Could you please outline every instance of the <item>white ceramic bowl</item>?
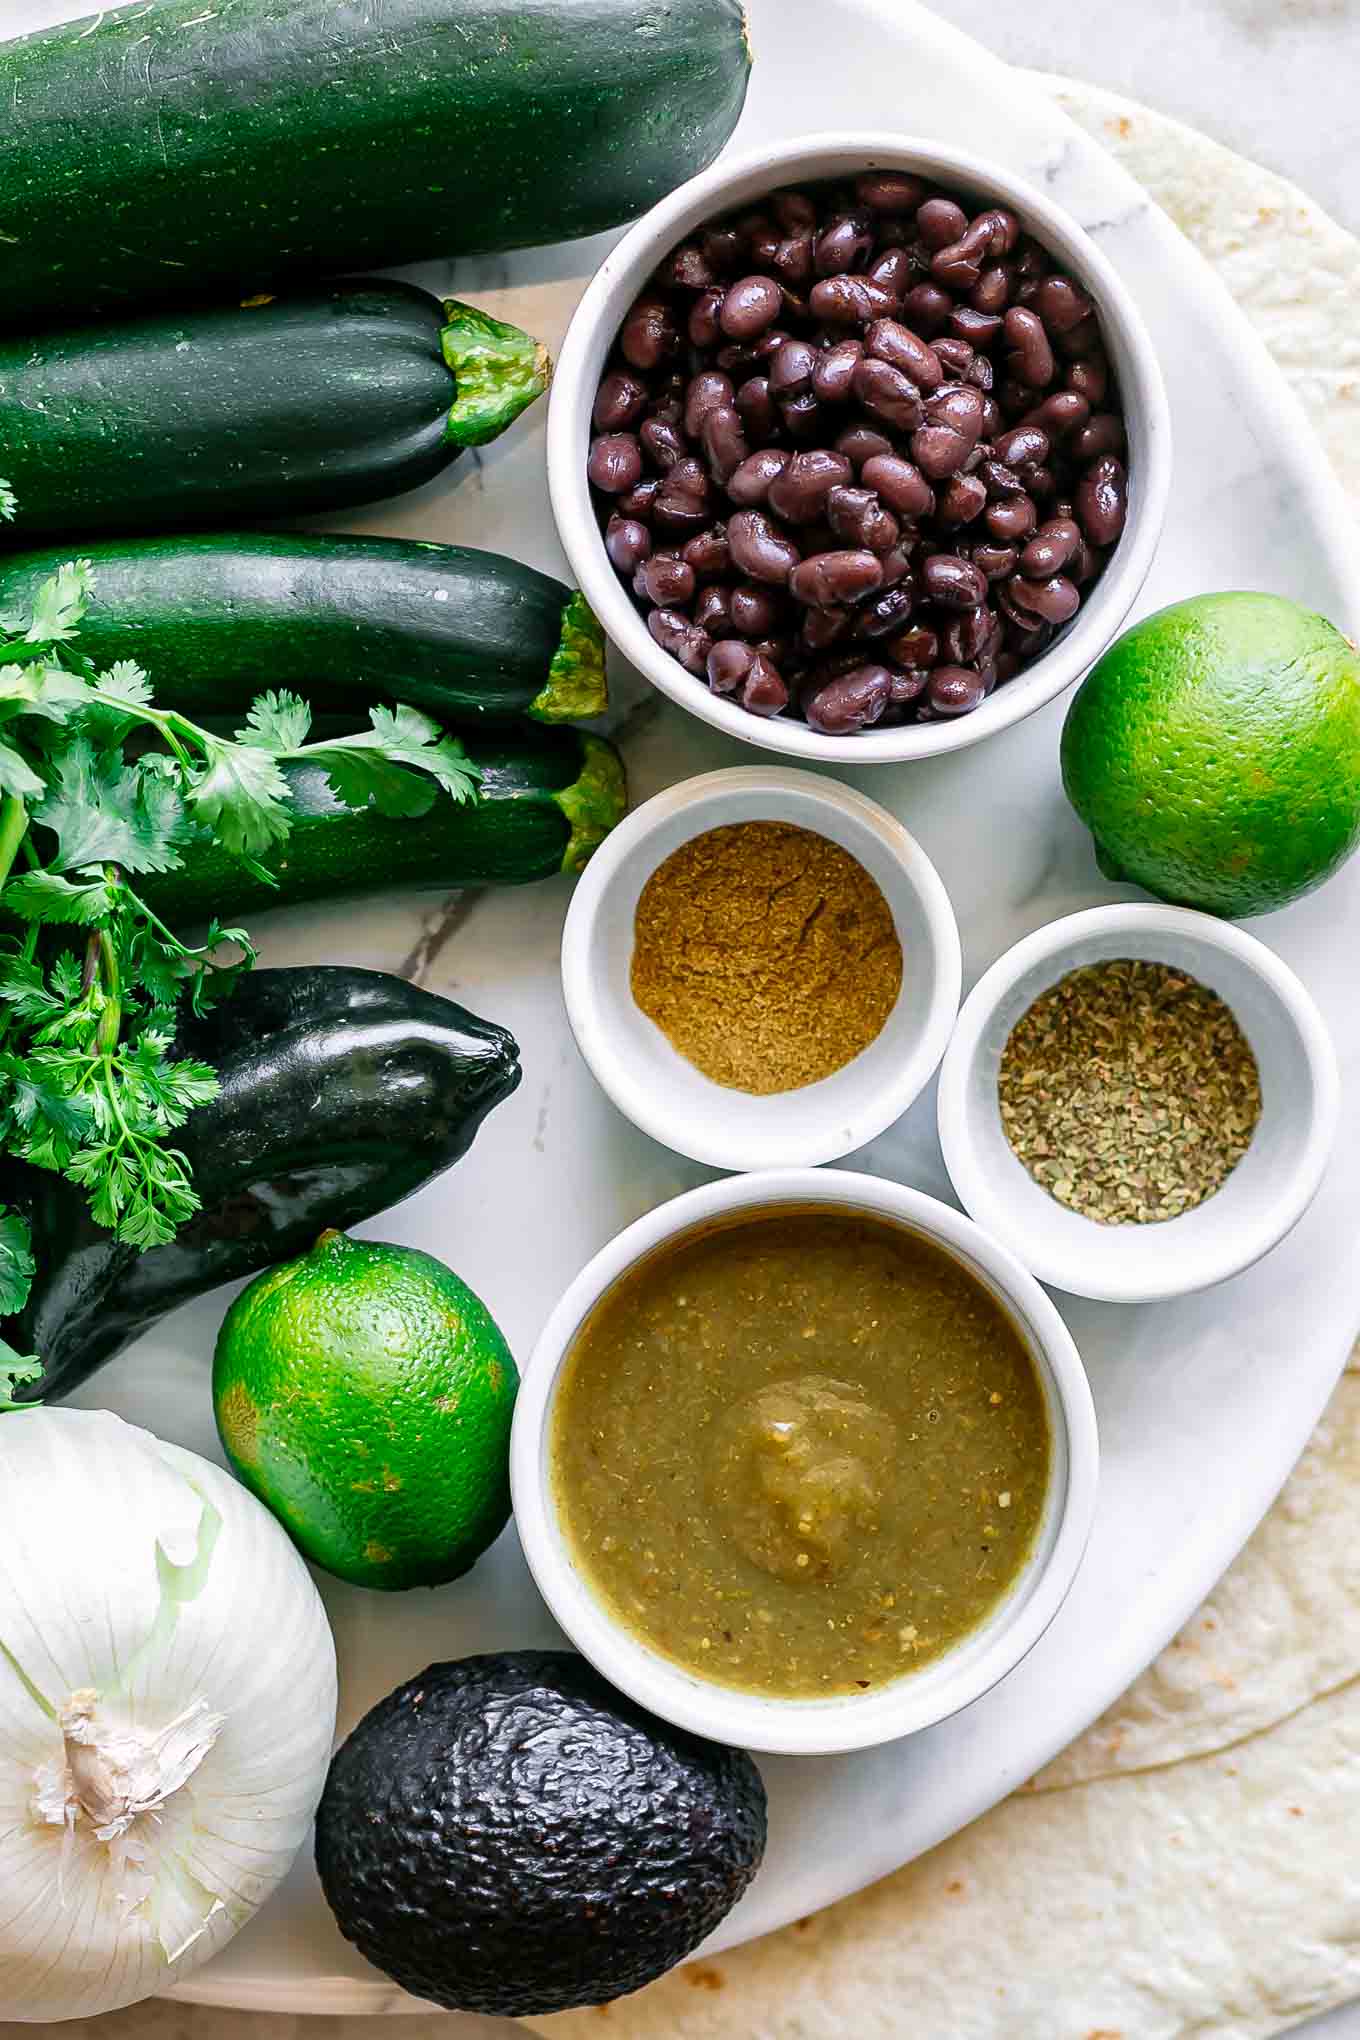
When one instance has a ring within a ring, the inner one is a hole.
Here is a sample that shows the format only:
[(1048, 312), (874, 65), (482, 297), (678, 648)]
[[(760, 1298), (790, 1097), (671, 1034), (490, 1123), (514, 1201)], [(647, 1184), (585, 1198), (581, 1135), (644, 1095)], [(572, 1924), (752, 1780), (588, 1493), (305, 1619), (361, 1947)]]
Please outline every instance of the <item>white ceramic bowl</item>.
[[(842, 1156), (878, 1135), (908, 1108), (938, 1067), (957, 1013), (962, 983), (958, 927), (943, 883), (920, 845), (890, 813), (857, 791), (819, 775), (771, 767), (727, 769), (685, 781), (653, 797), (607, 836), (575, 886), (562, 937), (562, 974), (567, 1013), (579, 1047), (597, 1080), (622, 1112), (649, 1135), (693, 1159), (727, 1169), (822, 1163)], [(877, 1038), (841, 1071), (800, 1089), (761, 1098), (716, 1084), (683, 1058), (632, 999), (630, 977), (637, 903), (651, 873), (683, 843), (718, 826), (753, 820), (780, 821), (812, 830), (844, 847), (877, 882), (890, 908), (903, 952), (903, 990)]]
[[(1340, 1108), (1336, 1053), (1317, 1005), (1293, 972), (1259, 940), (1212, 916), (1159, 904), (1121, 904), (1074, 914), (1043, 927), (1010, 949), (986, 972), (966, 1001), (942, 1068), (938, 1102), (940, 1140), (951, 1179), (964, 1207), (1043, 1281), (1077, 1295), (1122, 1302), (1162, 1299), (1204, 1289), (1250, 1266), (1284, 1237), (1301, 1218), (1319, 1187), (1335, 1138)], [(1012, 1026), (1039, 995), (1077, 967), (1116, 958), (1154, 959), (1182, 970), (1219, 994), (1232, 1010), (1256, 1055), (1262, 1086), (1262, 1114), (1250, 1147), (1220, 1191), (1181, 1217), (1157, 1224), (1101, 1225), (1062, 1206), (1036, 1183), (1013, 1153), (1002, 1129), (997, 1096), (999, 1062)]]
[[(824, 759), (845, 765), (918, 759), (968, 746), (1023, 719), (1067, 688), (1086, 671), (1118, 631), (1146, 579), (1164, 520), (1171, 470), (1170, 418), (1160, 366), (1141, 316), (1116, 272), (1089, 235), (1038, 188), (976, 153), (889, 133), (834, 132), (733, 157), (679, 188), (642, 218), (610, 252), (581, 299), (558, 356), (550, 402), (547, 450), (550, 495), (561, 541), (584, 593), (612, 641), (669, 699), (728, 734), (795, 759)], [(1121, 391), (1129, 442), (1130, 505), (1124, 534), (1104, 574), (1063, 633), (1032, 668), (995, 691), (977, 710), (954, 721), (865, 732), (854, 738), (830, 738), (791, 718), (762, 719), (715, 695), (656, 645), (604, 552), (585, 472), (593, 401), (608, 352), (626, 312), (660, 260), (696, 226), (781, 186), (843, 176), (874, 166), (916, 171), (988, 202), (1004, 202), (1094, 298)]]
[[(1077, 1350), (1056, 1308), (1010, 1253), (960, 1213), (922, 1193), (870, 1176), (839, 1170), (791, 1169), (726, 1178), (681, 1195), (636, 1221), (599, 1252), (570, 1286), (535, 1346), (517, 1400), (511, 1447), (511, 1478), (516, 1522), (530, 1568), (554, 1617), (578, 1648), (615, 1686), (661, 1717), (715, 1740), (770, 1753), (819, 1754), (866, 1747), (898, 1739), (947, 1717), (979, 1697), (1022, 1660), (1050, 1624), (1071, 1586), (1091, 1530), (1097, 1492), (1098, 1440), (1091, 1394)], [(983, 1625), (931, 1664), (875, 1691), (826, 1699), (789, 1700), (750, 1695), (703, 1680), (652, 1650), (606, 1611), (576, 1568), (559, 1525), (548, 1474), (551, 1415), (563, 1363), (589, 1312), (616, 1281), (660, 1243), (737, 1211), (783, 1206), (830, 1207), (879, 1215), (939, 1245), (976, 1277), (1004, 1309), (1026, 1344), (1043, 1390), (1053, 1444), (1048, 1495), (1029, 1559), (1007, 1596)]]

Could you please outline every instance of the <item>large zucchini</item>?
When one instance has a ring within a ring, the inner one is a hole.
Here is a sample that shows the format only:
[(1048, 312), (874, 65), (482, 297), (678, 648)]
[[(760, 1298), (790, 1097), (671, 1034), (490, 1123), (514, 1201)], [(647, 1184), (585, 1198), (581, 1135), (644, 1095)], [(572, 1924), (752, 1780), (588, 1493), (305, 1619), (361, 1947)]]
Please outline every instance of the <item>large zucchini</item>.
[(5, 173), (0, 205), (0, 320), (23, 326), (218, 284), (247, 287), (289, 271), (319, 273), (571, 239), (630, 219), (708, 163), (734, 129), (750, 66), (739, 0), (138, 0), (0, 45)]
[[(411, 702), (444, 724), (473, 724), (521, 715), (546, 723), (599, 714), (606, 705), (603, 636), (583, 598), (548, 576), (494, 553), (390, 538), (248, 533), (166, 539), (114, 540), (79, 548), (95, 566), (95, 597), (81, 625), (79, 650), (100, 668), (133, 658), (151, 674), (161, 701), (190, 715), (242, 714), (265, 688), (293, 687), (321, 711), (360, 710), (376, 700)], [(0, 611), (28, 614), (39, 586), (70, 556), (70, 546), (0, 558)]]
[(226, 304), (153, 313), (39, 335), (0, 339), (0, 469), (19, 501), (11, 532), (32, 534), (147, 529), (339, 508), (395, 494), (428, 481), (470, 447), (498, 436), (548, 384), (547, 353), (529, 336), (470, 307), (397, 282), (363, 281), (266, 292)]
[(573, 729), (543, 730), (469, 741), (467, 750), (482, 772), (477, 802), (458, 804), (442, 792), (425, 816), (390, 819), (370, 809), (343, 808), (320, 768), (286, 765), (292, 795), (290, 839), (275, 865), (281, 882), (275, 890), (211, 839), (185, 845), (181, 870), (139, 876), (136, 889), (162, 919), (175, 926), (245, 919), (271, 907), (413, 887), (453, 889), (474, 885), (510, 885), (579, 870), (626, 809), (623, 763), (606, 741)]
[(452, 1002), (388, 974), (351, 968), (310, 966), (249, 972), (223, 1004), (181, 1019), (176, 1052), (209, 1062), (219, 1075), (220, 1096), (192, 1113), (174, 1143), (187, 1155), (203, 1208), (169, 1244), (141, 1253), (93, 1222), (86, 1192), (55, 1173), (6, 1159), (3, 1198), (29, 1222), (38, 1275), (23, 1315), (0, 1325), (0, 1336), (44, 1361), (44, 1378), (19, 1391), (21, 1401), (64, 1396), (166, 1311), (204, 1291), (305, 1251), (325, 1227), (348, 1228), (408, 1196), (463, 1155), (485, 1117), (520, 1081), (517, 1045), (509, 1034)]

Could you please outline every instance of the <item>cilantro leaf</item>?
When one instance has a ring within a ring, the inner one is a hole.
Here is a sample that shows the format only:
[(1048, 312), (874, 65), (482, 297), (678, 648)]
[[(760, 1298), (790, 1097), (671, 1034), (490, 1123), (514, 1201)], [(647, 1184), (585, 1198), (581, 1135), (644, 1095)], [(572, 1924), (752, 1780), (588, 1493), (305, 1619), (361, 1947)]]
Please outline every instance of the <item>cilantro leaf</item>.
[(90, 1100), (72, 1088), (72, 1079), (80, 1076), (70, 1056), (49, 1048), (30, 1054), (23, 1063), (10, 1056), (0, 1057), (0, 1076), (7, 1076), (10, 1086), (10, 1111), (18, 1134), (9, 1141), (12, 1151), (39, 1168), (64, 1170), (94, 1126), (96, 1115)]
[(338, 798), (353, 808), (371, 804), (388, 816), (412, 816), (426, 813), (436, 797), (424, 774), (458, 802), (475, 798), (480, 773), (457, 739), (446, 736), (435, 722), (411, 707), (371, 709), (369, 731), (308, 747), (297, 755), (323, 768)]
[(0, 1319), (15, 1314), (26, 1304), (36, 1265), (31, 1250), (31, 1231), (27, 1222), (16, 1212), (0, 1206)]
[(146, 706), (152, 701), (152, 689), (147, 675), (134, 660), (122, 660), (97, 675), (100, 692), (112, 695), (132, 706)]
[(267, 692), (254, 701), (247, 715), (247, 726), (236, 733), (239, 742), (260, 747), (275, 753), (291, 753), (305, 744), (313, 720), (310, 708), (297, 694), (284, 690)]
[(24, 922), (46, 922), (59, 925), (96, 925), (108, 919), (116, 907), (116, 888), (101, 879), (79, 886), (51, 870), (36, 870), (10, 881), (0, 893), (0, 905)]
[(38, 1355), (22, 1356), (4, 1340), (0, 1338), (0, 1413), (16, 1412), (35, 1407), (34, 1403), (20, 1403), (14, 1400), (13, 1391), (21, 1386), (41, 1380), (45, 1371)]
[(445, 735), (434, 721), (407, 705), (391, 709), (376, 707), (369, 712), (375, 740), (390, 758), (429, 773), (456, 802), (474, 799), (481, 773), (468, 757), (460, 740)]
[(286, 840), (291, 826), (287, 811), (288, 785), (272, 752), (252, 745), (228, 743), (207, 737), (203, 745), (209, 766), (205, 774), (188, 788), (187, 799), (196, 819), (214, 829), (230, 854), (259, 857)]
[(18, 956), (0, 959), (0, 1001), (5, 1002), (17, 1020), (30, 1026), (37, 1026), (59, 1014), (64, 1003), (59, 989), (46, 989), (40, 965)]
[(93, 566), (87, 558), (64, 563), (54, 575), (41, 584), (33, 599), (31, 623), (25, 635), (29, 643), (43, 645), (64, 642), (73, 638), (86, 611), (93, 584)]
[(45, 793), (45, 784), (21, 753), (10, 746), (0, 743), (0, 794), (12, 795), (23, 802), (31, 801)]
[(68, 723), (76, 712), (88, 704), (91, 690), (87, 681), (61, 666), (45, 661), (34, 661), (25, 665), (9, 664), (0, 670), (0, 721), (24, 715), (37, 716), (58, 724)]
[(11, 487), (7, 482), (0, 480), (0, 520), (11, 521), (17, 511), (17, 499)]
[(62, 871), (98, 863), (115, 863), (131, 871), (165, 871), (178, 868), (182, 862), (177, 846), (188, 834), (183, 800), (173, 780), (146, 760), (128, 766), (118, 754), (99, 753), (86, 735), (73, 737), (55, 763), (55, 781), (33, 813), (34, 819), (55, 832), (60, 850), (51, 867)]
[(414, 817), (427, 813), (436, 799), (436, 789), (430, 782), (394, 763), (374, 748), (346, 747), (353, 740), (340, 740), (338, 744), (307, 747), (306, 759), (322, 768), (337, 798), (352, 810), (371, 805), (383, 814), (394, 817)]

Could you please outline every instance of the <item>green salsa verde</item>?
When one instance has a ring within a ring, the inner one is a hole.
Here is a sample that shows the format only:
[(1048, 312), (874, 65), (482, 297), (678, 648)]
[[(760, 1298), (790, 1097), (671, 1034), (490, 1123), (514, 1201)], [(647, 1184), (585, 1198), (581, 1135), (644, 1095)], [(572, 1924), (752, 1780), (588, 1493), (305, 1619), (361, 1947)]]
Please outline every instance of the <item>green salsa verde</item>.
[(875, 1688), (927, 1664), (986, 1619), (1022, 1570), (1042, 1514), (1052, 1454), (1043, 1392), (1027, 1348), (1005, 1312), (970, 1272), (932, 1242), (880, 1218), (813, 1209), (751, 1212), (669, 1242), (625, 1275), (601, 1300), (574, 1340), (555, 1399), (549, 1445), (553, 1499), (573, 1560), (614, 1617), (659, 1653), (704, 1677), (744, 1691), (780, 1697), (817, 1697)]

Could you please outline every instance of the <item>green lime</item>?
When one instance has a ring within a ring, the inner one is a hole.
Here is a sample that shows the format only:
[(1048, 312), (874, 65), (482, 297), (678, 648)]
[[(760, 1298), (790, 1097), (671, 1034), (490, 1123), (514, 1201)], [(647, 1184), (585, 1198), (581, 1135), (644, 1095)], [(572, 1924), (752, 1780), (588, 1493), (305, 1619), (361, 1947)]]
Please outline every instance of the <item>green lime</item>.
[(230, 1307), (218, 1336), (213, 1375), (214, 1405), (221, 1442), (237, 1475), (277, 1515), (307, 1559), (350, 1583), (391, 1590), (444, 1583), (465, 1573), (496, 1538), (510, 1516), (507, 1450), (519, 1374), (503, 1336), (479, 1298), (438, 1259), (414, 1249), (356, 1240), (329, 1230), (305, 1256), (256, 1277)]
[(1119, 638), (1090, 672), (1071, 704), (1062, 736), (1062, 772), (1067, 796), (1094, 836), (1101, 867), (1109, 876), (1130, 879), (1165, 899), (1227, 916), (1255, 915), (1279, 907), (1327, 879), (1360, 841), (1360, 659), (1353, 644), (1325, 619), (1282, 597), (1232, 591), (1193, 598), (1150, 615)]

